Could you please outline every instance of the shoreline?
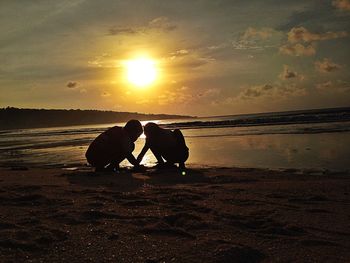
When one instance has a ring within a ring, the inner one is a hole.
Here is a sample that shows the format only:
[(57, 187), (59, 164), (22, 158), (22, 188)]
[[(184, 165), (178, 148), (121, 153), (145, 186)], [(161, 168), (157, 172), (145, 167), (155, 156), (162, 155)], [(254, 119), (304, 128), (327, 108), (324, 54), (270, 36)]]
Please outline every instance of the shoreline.
[(144, 172), (134, 172), (126, 170), (118, 174), (104, 173), (96, 175), (88, 168), (73, 170), (63, 170), (59, 168), (0, 169), (0, 259), (5, 262), (97, 262), (230, 262), (234, 259), (239, 262), (344, 262), (350, 259), (350, 229), (349, 225), (350, 183), (349, 173), (295, 174), (294, 170), (282, 171), (248, 168), (190, 168), (184, 177), (174, 170), (160, 170), (150, 169)]
[[(263, 172), (273, 172), (286, 173), (305, 176), (310, 175), (323, 175), (327, 176), (341, 174), (347, 174), (350, 176), (350, 169), (330, 169), (322, 167), (323, 168), (291, 168), (287, 167), (273, 168), (256, 167), (234, 166), (210, 165), (189, 164), (191, 165), (186, 165), (186, 169), (193, 170), (205, 170), (226, 169), (237, 170), (249, 172), (253, 170)], [(34, 164), (26, 163), (20, 164), (4, 163), (0, 165), (0, 171), (8, 170), (11, 171), (26, 171), (34, 169), (44, 170), (48, 170), (55, 169), (63, 171), (89, 171), (93, 172), (94, 171), (92, 167), (86, 163), (67, 164), (49, 164), (45, 165), (41, 164)], [(134, 171), (131, 165), (122, 165), (120, 173), (131, 173), (135, 172), (138, 173), (141, 171)], [(145, 167), (145, 173), (155, 170), (155, 164), (147, 165)], [(177, 169), (175, 169), (169, 169), (173, 171)]]

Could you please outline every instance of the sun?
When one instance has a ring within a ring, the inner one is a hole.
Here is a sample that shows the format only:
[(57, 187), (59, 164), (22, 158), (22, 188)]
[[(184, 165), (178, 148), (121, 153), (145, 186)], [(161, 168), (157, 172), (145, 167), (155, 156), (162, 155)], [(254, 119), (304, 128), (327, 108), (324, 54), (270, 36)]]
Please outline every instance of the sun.
[(145, 87), (151, 85), (156, 79), (157, 75), (156, 64), (154, 60), (147, 58), (138, 58), (126, 61), (127, 80), (132, 84), (138, 87)]

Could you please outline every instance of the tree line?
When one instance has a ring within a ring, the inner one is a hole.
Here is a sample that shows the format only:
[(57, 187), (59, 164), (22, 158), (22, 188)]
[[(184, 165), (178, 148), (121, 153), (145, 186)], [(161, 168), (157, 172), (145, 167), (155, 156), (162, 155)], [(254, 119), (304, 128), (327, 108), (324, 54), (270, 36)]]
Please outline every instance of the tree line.
[(187, 118), (191, 116), (159, 114), (146, 114), (135, 112), (121, 112), (111, 111), (89, 110), (72, 109), (68, 110), (60, 109), (25, 109), (10, 107), (0, 109), (0, 130), (24, 128), (36, 128), (53, 127), (77, 125), (114, 123), (127, 121), (131, 119), (146, 120), (168, 119), (183, 118)]

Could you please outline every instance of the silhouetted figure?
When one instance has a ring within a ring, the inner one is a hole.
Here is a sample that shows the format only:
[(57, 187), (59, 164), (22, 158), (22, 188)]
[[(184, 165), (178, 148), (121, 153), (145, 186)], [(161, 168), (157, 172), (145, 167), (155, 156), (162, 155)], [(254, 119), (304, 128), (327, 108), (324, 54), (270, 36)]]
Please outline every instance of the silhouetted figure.
[(96, 171), (106, 170), (104, 169), (113, 170), (119, 168), (119, 163), (123, 161), (126, 158), (129, 162), (135, 166), (139, 166), (139, 163), (132, 154), (135, 147), (134, 143), (143, 131), (141, 123), (137, 120), (129, 120), (124, 127), (120, 127), (116, 126), (109, 129), (99, 135), (90, 145), (86, 153), (86, 157), (89, 164), (96, 168)]
[(144, 128), (144, 132), (146, 136), (146, 141), (144, 146), (141, 152), (137, 158), (137, 161), (140, 162), (147, 151), (150, 149), (158, 161), (158, 165), (163, 166), (165, 165), (164, 160), (169, 164), (173, 164), (178, 163), (180, 168), (185, 168), (184, 162), (188, 159), (189, 154), (189, 150), (185, 143), (184, 137), (179, 129), (176, 129), (173, 131), (159, 127), (156, 123), (147, 123)]

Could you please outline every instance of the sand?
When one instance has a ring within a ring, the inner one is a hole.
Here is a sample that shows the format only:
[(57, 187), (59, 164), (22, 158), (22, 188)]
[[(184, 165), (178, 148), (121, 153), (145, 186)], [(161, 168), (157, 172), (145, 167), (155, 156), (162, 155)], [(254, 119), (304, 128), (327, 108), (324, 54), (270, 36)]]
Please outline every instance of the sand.
[(231, 168), (212, 168), (190, 169), (185, 176), (173, 170), (164, 171), (150, 170), (143, 172), (124, 171), (118, 174), (95, 174), (86, 168), (72, 171), (59, 169), (17, 169), (3, 168), (0, 172), (0, 262), (212, 262), (350, 262), (350, 174), (300, 172), (296, 170), (278, 171)]

